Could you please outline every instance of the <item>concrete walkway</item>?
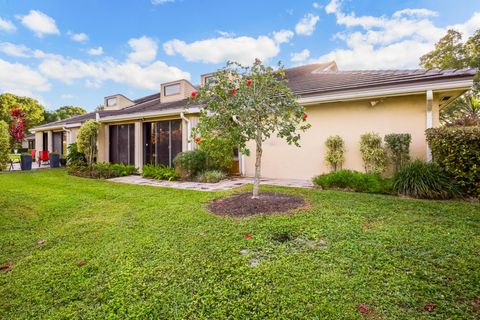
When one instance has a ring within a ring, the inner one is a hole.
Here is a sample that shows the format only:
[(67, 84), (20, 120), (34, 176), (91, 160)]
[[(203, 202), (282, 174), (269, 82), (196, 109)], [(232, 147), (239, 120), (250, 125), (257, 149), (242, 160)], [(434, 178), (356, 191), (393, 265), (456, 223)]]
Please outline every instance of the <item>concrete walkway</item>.
[[(165, 181), (150, 179), (139, 176), (129, 176), (123, 177), (108, 179), (113, 182), (130, 184), (154, 186), (203, 191), (214, 191), (227, 190), (253, 183), (253, 178), (240, 177), (222, 181), (215, 183), (206, 183), (182, 181)], [(282, 186), (293, 187), (308, 188), (313, 187), (312, 182), (307, 180), (293, 179), (262, 179), (261, 184), (265, 185)]]

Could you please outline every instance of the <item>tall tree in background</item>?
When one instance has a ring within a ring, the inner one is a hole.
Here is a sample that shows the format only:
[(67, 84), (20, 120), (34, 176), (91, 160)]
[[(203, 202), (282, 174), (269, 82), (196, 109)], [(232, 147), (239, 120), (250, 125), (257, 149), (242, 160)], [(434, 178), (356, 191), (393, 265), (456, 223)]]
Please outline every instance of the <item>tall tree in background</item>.
[[(462, 42), (462, 34), (454, 30), (448, 30), (447, 34), (435, 45), (435, 49), (420, 58), (420, 64), (427, 69), (451, 69), (474, 68), (480, 69), (480, 28), (466, 42)], [(477, 72), (472, 90), (440, 111), (440, 118), (443, 123), (447, 125), (479, 125), (480, 111), (478, 104), (480, 93), (480, 72)]]
[(257, 59), (252, 66), (246, 67), (234, 62), (227, 63), (226, 67), (213, 74), (214, 81), (209, 81), (196, 92), (192, 93), (192, 103), (196, 105), (200, 103), (202, 107), (198, 126), (195, 128), (196, 142), (200, 142), (204, 139), (225, 138), (237, 143), (242, 153), (249, 155), (248, 142), (253, 142), (256, 151), (255, 174), (252, 198), (258, 198), (261, 172), (261, 163), (264, 141), (273, 136), (285, 139), (287, 143), (299, 146), (300, 135), (298, 131), (304, 131), (311, 126), (305, 122), (307, 118), (304, 107), (298, 104), (295, 96), (287, 85), (283, 66), (279, 65), (277, 70), (263, 64)]
[(73, 117), (74, 116), (81, 115), (86, 113), (88, 112), (84, 109), (80, 107), (70, 106), (65, 106), (53, 111), (47, 111), (47, 109), (44, 113), (44, 119), (43, 123), (48, 123)]
[(5, 93), (0, 95), (0, 119), (8, 123), (12, 123), (12, 116), (11, 112), (14, 107), (17, 107), (21, 109), (23, 113), (25, 113), (28, 119), (28, 123), (26, 127), (27, 130), (32, 127), (38, 125), (42, 123), (44, 119), (44, 114), (45, 108), (36, 100), (31, 98), (18, 96), (9, 93)]

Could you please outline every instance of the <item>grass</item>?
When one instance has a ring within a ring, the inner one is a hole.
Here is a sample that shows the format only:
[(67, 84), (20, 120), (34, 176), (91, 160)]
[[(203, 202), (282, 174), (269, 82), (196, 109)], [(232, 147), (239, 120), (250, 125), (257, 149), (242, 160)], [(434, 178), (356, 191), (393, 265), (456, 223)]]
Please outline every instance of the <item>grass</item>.
[[(311, 203), (309, 208), (291, 215), (276, 215), (237, 219), (212, 215), (204, 209), (208, 201), (233, 192), (214, 193), (120, 184), (67, 176), (64, 170), (41, 170), (34, 172), (0, 174), (0, 263), (11, 261), (15, 264), (10, 272), (0, 272), (0, 319), (130, 318), (147, 319), (167, 318), (244, 319), (264, 318), (307, 319), (475, 319), (479, 319), (480, 277), (480, 208), (478, 204), (455, 201), (426, 201), (379, 195), (316, 190), (266, 187), (262, 189), (302, 195)], [(368, 315), (357, 311), (360, 303), (369, 309)], [(423, 310), (430, 302), (437, 306), (431, 313)], [(85, 266), (76, 266), (81, 259), (87, 260)], [(36, 246), (38, 240), (46, 240), (43, 246)]]

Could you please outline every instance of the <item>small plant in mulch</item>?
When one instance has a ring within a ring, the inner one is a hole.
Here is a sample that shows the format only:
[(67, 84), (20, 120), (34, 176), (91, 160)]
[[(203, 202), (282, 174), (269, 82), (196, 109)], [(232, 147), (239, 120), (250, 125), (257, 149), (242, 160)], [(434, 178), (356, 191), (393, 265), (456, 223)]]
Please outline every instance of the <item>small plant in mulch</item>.
[(209, 204), (208, 208), (210, 212), (220, 215), (235, 216), (247, 216), (257, 214), (280, 213), (285, 212), (302, 207), (306, 205), (306, 201), (301, 197), (292, 195), (270, 192), (265, 192), (260, 194), (259, 198), (252, 198), (251, 193), (245, 193), (234, 195), (230, 197), (213, 201)]

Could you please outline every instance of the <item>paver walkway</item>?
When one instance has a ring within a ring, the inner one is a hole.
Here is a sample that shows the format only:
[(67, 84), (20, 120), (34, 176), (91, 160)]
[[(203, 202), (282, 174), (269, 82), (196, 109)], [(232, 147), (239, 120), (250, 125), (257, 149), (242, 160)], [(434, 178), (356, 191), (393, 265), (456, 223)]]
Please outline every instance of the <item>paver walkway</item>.
[[(145, 178), (140, 176), (133, 175), (131, 176), (109, 179), (109, 181), (120, 183), (143, 185), (165, 187), (203, 191), (214, 191), (227, 190), (253, 183), (253, 178), (241, 177), (225, 180), (218, 183), (205, 183), (197, 182), (175, 181), (163, 181)], [(313, 187), (312, 182), (307, 180), (293, 179), (262, 179), (261, 184), (268, 185), (308, 188)]]

